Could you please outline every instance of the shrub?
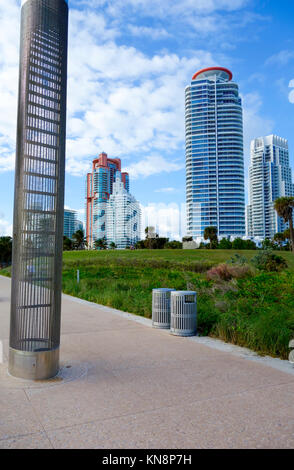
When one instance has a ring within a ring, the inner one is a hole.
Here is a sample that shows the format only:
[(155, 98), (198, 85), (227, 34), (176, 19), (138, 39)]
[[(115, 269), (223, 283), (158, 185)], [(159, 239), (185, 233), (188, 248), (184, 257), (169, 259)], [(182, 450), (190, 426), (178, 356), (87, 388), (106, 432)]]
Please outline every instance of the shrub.
[(211, 268), (207, 273), (207, 279), (216, 281), (221, 280), (228, 281), (232, 279), (232, 275), (230, 271), (229, 266), (226, 264), (221, 264), (219, 265)]
[(172, 240), (174, 241), (167, 242), (164, 247), (166, 249), (182, 249), (183, 247), (183, 243), (179, 242), (180, 241)]
[(232, 242), (226, 238), (222, 238), (219, 243), (218, 248), (223, 250), (226, 249), (232, 249)]
[(248, 277), (250, 274), (251, 276), (251, 270), (249, 265), (244, 264), (242, 265), (237, 265), (229, 266), (229, 270), (233, 278), (238, 279), (242, 279)]
[(287, 263), (284, 258), (273, 253), (272, 249), (268, 249), (263, 251), (262, 251), (251, 260), (253, 264), (258, 270), (270, 272), (279, 272), (287, 268), (288, 267)]
[(245, 265), (237, 265), (221, 264), (211, 268), (207, 273), (207, 279), (214, 281), (228, 281), (234, 278), (237, 279), (241, 279), (246, 277), (251, 274), (250, 266), (243, 264)]
[(256, 244), (251, 240), (244, 240), (240, 238), (236, 238), (232, 243), (232, 247), (233, 249), (244, 250), (255, 250), (256, 248)]

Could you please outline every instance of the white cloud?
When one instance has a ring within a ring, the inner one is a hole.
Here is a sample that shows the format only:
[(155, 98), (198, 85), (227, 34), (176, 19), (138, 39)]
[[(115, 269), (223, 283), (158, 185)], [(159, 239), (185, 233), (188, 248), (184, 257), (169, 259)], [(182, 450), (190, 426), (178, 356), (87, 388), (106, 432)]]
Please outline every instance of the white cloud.
[(132, 35), (140, 37), (145, 36), (146, 36), (150, 39), (161, 39), (166, 38), (172, 36), (163, 28), (158, 28), (142, 26), (130, 25), (129, 24), (128, 29)]
[[(163, 0), (116, 0), (112, 1), (106, 0), (102, 1), (100, 0), (100, 4), (107, 6), (109, 14), (115, 15), (119, 11), (121, 12), (129, 6), (135, 11), (150, 17), (154, 16), (159, 17), (163, 17), (183, 15), (187, 16), (196, 13), (203, 13), (207, 14), (216, 11), (232, 11), (237, 10), (248, 4), (248, 0), (183, 0), (179, 1), (169, 0), (161, 1)], [(84, 1), (84, 3), (93, 4), (92, 0)]]
[(9, 222), (5, 219), (5, 215), (2, 213), (0, 213), (0, 236), (12, 236), (12, 226), (10, 222)]
[(254, 93), (249, 93), (242, 96), (243, 102), (243, 110), (244, 132), (244, 146), (245, 166), (247, 166), (249, 162), (249, 154), (250, 144), (251, 140), (260, 136), (264, 136), (272, 133), (274, 128), (274, 121), (264, 116), (261, 111), (262, 107), (262, 100), (260, 96), (257, 92), (252, 92)]
[(179, 205), (175, 203), (168, 204), (160, 203), (152, 203), (145, 206), (141, 206), (142, 214), (142, 238), (146, 238), (144, 231), (146, 226), (154, 226), (157, 233), (162, 237), (179, 240), (186, 235), (186, 205), (184, 204)]
[(287, 65), (293, 58), (294, 60), (294, 52), (292, 51), (287, 50), (283, 50), (276, 54), (275, 54), (267, 59), (266, 61), (266, 65), (283, 65), (281, 66)]
[[(152, 153), (178, 150), (183, 147), (184, 133), (184, 88), (196, 69), (201, 66), (212, 65), (214, 61), (210, 53), (203, 51), (195, 51), (194, 56), (189, 58), (167, 53), (157, 54), (150, 57), (134, 48), (116, 44), (113, 40), (101, 41), (100, 37), (87, 31), (86, 16), (82, 15), (80, 19), (71, 24), (70, 37), (68, 111), (67, 171), (76, 175), (86, 171), (85, 165), (89, 166), (92, 156), (103, 150), (113, 156), (132, 157), (134, 164), (134, 172), (142, 174), (140, 161), (135, 162), (140, 154), (140, 160), (145, 159)], [(78, 29), (74, 24), (80, 24)]]
[(16, 130), (17, 98), (18, 76), (18, 53), (19, 31), (19, 15), (18, 2), (12, 0), (9, 2), (0, 2), (0, 97), (1, 95), (0, 104), (0, 172), (11, 170), (14, 168), (14, 153)]
[[(292, 90), (289, 94), (289, 101), (290, 103), (294, 104), (294, 90)], [(294, 88), (294, 79), (292, 79), (289, 84), (289, 88)]]
[[(151, 155), (140, 161), (132, 164), (124, 170), (130, 174), (130, 176), (134, 179), (141, 177), (147, 177), (159, 173), (166, 172), (170, 172), (177, 171), (184, 168), (184, 163), (173, 162), (165, 159), (161, 156)], [(183, 159), (184, 162), (184, 156)]]
[[(197, 69), (220, 62), (207, 51), (196, 50), (188, 57), (164, 51), (150, 56), (132, 47), (122, 44), (124, 15), (131, 16), (132, 8), (143, 15), (156, 16), (158, 20), (156, 28), (142, 25), (136, 16), (137, 22), (132, 24), (133, 33), (157, 31), (157, 35), (165, 35), (166, 31), (161, 27), (161, 20), (173, 15), (178, 19), (185, 15), (189, 23), (193, 14), (200, 16), (199, 23), (212, 32), (217, 25), (209, 15), (223, 11), (232, 12), (246, 5), (248, 0), (185, 0), (181, 2), (152, 0), (115, 0), (111, 2), (104, 0), (81, 0), (71, 3), (70, 15), (67, 150), (67, 172), (82, 177), (90, 168), (92, 158), (103, 150), (112, 156), (120, 156), (131, 160), (129, 166), (132, 174), (145, 176), (165, 171), (175, 171), (181, 167), (177, 162), (163, 160), (164, 164), (153, 166), (155, 156), (162, 153), (183, 152), (184, 136), (184, 89)], [(19, 1), (0, 2), (0, 137), (0, 171), (12, 170), (14, 161), (18, 59)]]

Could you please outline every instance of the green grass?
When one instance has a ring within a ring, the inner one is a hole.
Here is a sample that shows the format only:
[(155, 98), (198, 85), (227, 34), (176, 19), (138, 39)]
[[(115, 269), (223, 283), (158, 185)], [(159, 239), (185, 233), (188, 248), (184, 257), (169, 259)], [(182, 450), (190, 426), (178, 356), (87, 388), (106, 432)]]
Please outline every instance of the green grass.
[[(105, 251), (100, 251), (64, 252), (64, 261), (66, 264), (71, 261), (80, 264), (86, 263), (90, 260), (95, 263), (117, 263), (117, 260), (124, 260), (127, 262), (130, 260), (158, 260), (175, 263), (189, 264), (195, 262), (202, 262), (211, 265), (219, 264), (228, 260), (236, 253), (247, 258), (249, 262), (258, 252), (254, 250), (133, 250), (109, 250)], [(275, 253), (285, 258), (288, 264), (290, 270), (294, 271), (294, 255), (289, 252), (283, 252), (277, 251)]]
[[(284, 273), (262, 273), (254, 271), (244, 279), (234, 279), (230, 281), (207, 281), (206, 272), (210, 267), (227, 261), (237, 252), (249, 261), (258, 253), (254, 251), (216, 250), (141, 250), (127, 251), (95, 251), (65, 252), (63, 267), (63, 291), (71, 295), (150, 318), (152, 311), (152, 288), (168, 287), (181, 290), (190, 289), (196, 290), (198, 294), (198, 332), (203, 335), (209, 335), (220, 338), (226, 341), (248, 347), (262, 354), (267, 354), (286, 359), (289, 353), (289, 340), (294, 338), (294, 254), (287, 252), (276, 252), (287, 260), (288, 268)], [(77, 269), (80, 269), (80, 283), (76, 284)], [(9, 275), (9, 270), (2, 270), (2, 274)]]

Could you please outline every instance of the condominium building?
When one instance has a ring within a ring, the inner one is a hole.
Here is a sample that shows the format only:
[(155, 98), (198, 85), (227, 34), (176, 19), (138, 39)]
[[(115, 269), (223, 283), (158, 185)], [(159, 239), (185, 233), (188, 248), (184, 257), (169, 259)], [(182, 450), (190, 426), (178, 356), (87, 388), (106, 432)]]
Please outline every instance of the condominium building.
[(107, 234), (107, 241), (109, 245), (113, 241), (118, 248), (122, 249), (133, 245), (140, 240), (141, 224), (141, 211), (139, 203), (136, 200), (125, 188), (120, 175), (119, 172), (113, 185), (113, 191), (110, 197), (106, 212)]
[(235, 236), (245, 236), (245, 203), (244, 180), (243, 131), (242, 104), (237, 83), (232, 81), (232, 72), (220, 66), (201, 70), (194, 75), (190, 85), (186, 87), (185, 94), (186, 155), (186, 191), (187, 213), (187, 233), (195, 239), (202, 239), (206, 226), (217, 226), (219, 237)]
[(76, 232), (77, 228), (77, 212), (73, 210), (68, 209), (64, 209), (64, 236), (69, 237), (67, 238), (72, 238), (72, 235)]
[(251, 162), (249, 170), (249, 204), (247, 207), (247, 234), (252, 237), (271, 238), (278, 232), (283, 232), (287, 227), (281, 218), (279, 217), (274, 209), (274, 201), (278, 198), (284, 196), (294, 196), (294, 187), (292, 180), (291, 169), (289, 165), (289, 159), (288, 140), (271, 134), (270, 136), (262, 137), (256, 139), (251, 142)]
[(104, 152), (99, 155), (99, 157), (93, 160), (92, 171), (91, 173), (87, 174), (86, 185), (86, 237), (89, 247), (93, 247), (95, 240), (106, 237), (106, 212), (109, 198), (113, 191), (113, 185), (116, 180), (117, 173), (121, 174), (121, 179), (126, 190), (129, 191), (129, 175), (126, 173), (121, 173), (121, 160), (118, 158), (110, 159)]

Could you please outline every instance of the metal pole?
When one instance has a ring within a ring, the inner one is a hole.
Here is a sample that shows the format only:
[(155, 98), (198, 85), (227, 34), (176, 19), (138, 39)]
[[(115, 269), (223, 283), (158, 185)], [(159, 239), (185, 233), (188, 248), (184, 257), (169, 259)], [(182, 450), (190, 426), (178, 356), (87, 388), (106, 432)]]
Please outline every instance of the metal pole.
[(61, 305), (61, 281), (63, 230), (66, 117), (68, 10), (67, 0), (22, 0), (21, 23), (19, 88), (15, 183), (11, 312), (9, 366), (10, 375), (28, 379), (47, 379), (57, 374), (59, 367), (60, 327)]
[(81, 271), (77, 270), (77, 283), (81, 282), (80, 281), (80, 272)]

